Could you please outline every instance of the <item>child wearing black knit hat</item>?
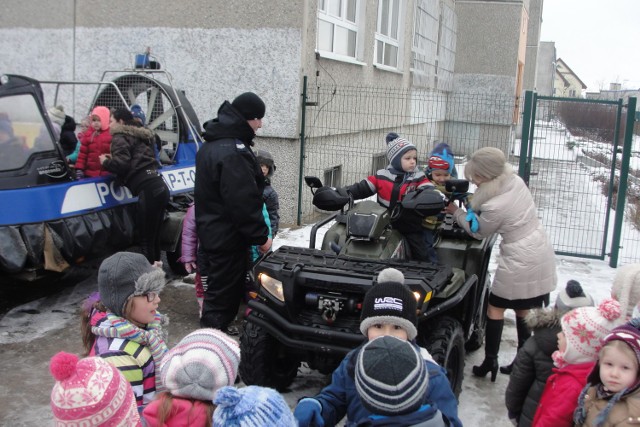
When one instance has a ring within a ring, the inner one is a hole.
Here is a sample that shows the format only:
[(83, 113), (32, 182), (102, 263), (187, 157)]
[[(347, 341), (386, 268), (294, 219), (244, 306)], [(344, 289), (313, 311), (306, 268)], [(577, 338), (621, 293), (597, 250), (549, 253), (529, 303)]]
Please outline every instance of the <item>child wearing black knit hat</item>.
[(593, 298), (583, 290), (580, 283), (574, 280), (569, 280), (565, 288), (558, 293), (554, 307), (548, 308), (531, 310), (524, 320), (524, 325), (516, 325), (520, 327), (525, 327), (533, 333), (520, 347), (512, 365), (513, 366), (505, 394), (505, 402), (509, 417), (517, 426), (530, 426), (533, 421), (539, 400), (554, 366), (552, 355), (558, 348), (557, 334), (562, 331), (560, 320), (563, 315), (576, 308), (595, 305)]
[[(404, 284), (404, 276), (399, 270), (388, 268), (379, 273), (377, 281), (366, 294), (362, 306), (360, 330), (370, 342), (379, 337), (390, 336), (409, 343), (419, 356), (428, 375), (429, 387), (421, 391), (422, 396), (419, 400), (420, 405), (428, 403), (442, 412), (443, 418), (452, 426), (461, 426), (457, 411), (457, 402), (444, 370), (436, 364), (426, 350), (416, 346), (417, 327), (416, 300), (410, 288)], [(332, 375), (332, 382), (313, 398), (303, 398), (297, 406), (293, 414), (301, 427), (316, 425), (336, 425), (346, 415), (348, 425), (367, 419), (373, 412), (362, 401), (356, 390), (355, 378), (356, 374), (356, 361), (365, 343), (348, 354)]]

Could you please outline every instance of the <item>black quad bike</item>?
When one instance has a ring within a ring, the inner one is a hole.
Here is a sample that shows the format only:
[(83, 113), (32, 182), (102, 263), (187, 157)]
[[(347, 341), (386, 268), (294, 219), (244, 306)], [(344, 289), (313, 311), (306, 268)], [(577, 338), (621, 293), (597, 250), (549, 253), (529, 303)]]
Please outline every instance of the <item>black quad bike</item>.
[[(392, 213), (374, 201), (366, 200), (355, 204), (346, 192), (323, 186), (318, 178), (306, 176), (305, 180), (314, 194), (313, 204), (321, 210), (337, 211), (313, 226), (310, 238), (310, 248), (284, 246), (260, 260), (254, 268), (254, 276), (259, 287), (258, 297), (248, 303), (252, 311), (247, 318), (240, 341), (242, 356), (240, 374), (243, 382), (285, 390), (292, 383), (302, 362), (324, 374), (332, 373), (347, 353), (365, 340), (359, 329), (361, 306), (365, 293), (375, 284), (378, 272), (391, 266), (403, 272), (406, 284), (413, 290), (418, 306), (418, 330), (417, 343), (428, 350), (437, 362), (446, 369), (448, 378), (457, 397), (461, 390), (465, 352), (478, 349), (483, 343), (489, 280), (487, 270), (495, 236), (481, 240), (471, 238), (448, 214), (439, 230), (435, 247), (441, 264), (408, 260), (408, 248), (401, 235), (391, 227), (392, 218), (403, 211), (428, 216), (440, 213), (445, 204), (441, 194), (432, 190), (409, 193)], [(469, 182), (464, 180), (449, 180), (446, 191), (452, 194), (448, 202), (466, 200)], [(331, 221), (335, 223), (326, 231), (320, 250), (314, 248), (318, 229)]]

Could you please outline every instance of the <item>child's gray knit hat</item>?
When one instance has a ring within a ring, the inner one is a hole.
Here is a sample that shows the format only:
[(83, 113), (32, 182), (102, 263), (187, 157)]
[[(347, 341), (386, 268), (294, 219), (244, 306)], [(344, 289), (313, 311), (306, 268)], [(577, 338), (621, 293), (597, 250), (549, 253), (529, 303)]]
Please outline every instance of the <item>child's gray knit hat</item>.
[(119, 252), (103, 260), (98, 273), (98, 284), (101, 303), (113, 313), (122, 317), (126, 303), (132, 297), (146, 294), (151, 292), (160, 293), (165, 284), (165, 274), (160, 268), (151, 266), (143, 254), (128, 252)]

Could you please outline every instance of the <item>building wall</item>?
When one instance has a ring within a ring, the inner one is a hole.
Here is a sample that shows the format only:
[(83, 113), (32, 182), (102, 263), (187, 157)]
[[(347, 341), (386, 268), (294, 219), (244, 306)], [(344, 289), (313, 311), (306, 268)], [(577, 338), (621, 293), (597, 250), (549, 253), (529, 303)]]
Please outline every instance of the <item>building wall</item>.
[(555, 76), (556, 58), (555, 42), (544, 41), (540, 43), (537, 61), (536, 78), (535, 89), (539, 95), (546, 96), (553, 96), (554, 80)]
[(540, 36), (542, 21), (543, 0), (530, 0), (526, 45), (526, 53), (523, 90), (535, 90), (536, 86), (536, 70), (538, 61), (537, 60), (539, 52)]
[[(301, 51), (303, 1), (292, 2), (275, 1), (264, 4), (246, 1), (234, 2), (234, 8), (213, 7), (211, 3), (203, 0), (189, 2), (187, 7), (176, 8), (175, 2), (167, 0), (132, 2), (117, 0), (109, 2), (61, 0), (54, 9), (49, 2), (41, 0), (17, 1), (7, 0), (0, 18), (0, 71), (23, 74), (40, 79), (58, 80), (98, 80), (106, 69), (119, 69), (132, 66), (133, 54), (142, 52), (149, 45), (164, 68), (173, 75), (176, 86), (184, 90), (202, 122), (214, 116), (220, 103), (244, 91), (256, 91), (269, 105), (262, 136), (291, 137), (297, 135), (297, 108)], [(269, 110), (279, 113), (270, 116)]]
[[(214, 117), (220, 104), (245, 91), (255, 91), (265, 100), (267, 111), (256, 145), (271, 151), (279, 167), (272, 183), (280, 194), (283, 223), (294, 222), (296, 212), (299, 148), (299, 115), (302, 57), (306, 33), (303, 28), (309, 8), (315, 8), (315, 2), (280, 0), (266, 2), (234, 1), (231, 8), (228, 3), (197, 0), (181, 3), (168, 0), (143, 0), (135, 2), (116, 0), (105, 2), (94, 0), (62, 0), (52, 3), (42, 0), (5, 0), (0, 18), (0, 73), (22, 74), (39, 79), (91, 81), (99, 80), (104, 71), (132, 67), (135, 53), (140, 53), (148, 46), (161, 63), (163, 68), (171, 73), (176, 87), (183, 89), (202, 123)], [(79, 119), (87, 110), (73, 111), (67, 107), (67, 111)], [(50, 96), (44, 102), (53, 102)]]
[(477, 135), (477, 143), (470, 142), (465, 146), (458, 149), (459, 154), (470, 154), (477, 149), (483, 135), (499, 136), (497, 145), (507, 153), (512, 142), (514, 118), (518, 116), (517, 103), (518, 66), (525, 64), (526, 38), (529, 1), (516, 1), (456, 0), (456, 10), (458, 21), (458, 33), (454, 85), (454, 93), (459, 94), (471, 93), (488, 94), (497, 94), (512, 101), (506, 103), (512, 107), (497, 114), (496, 119), (484, 122), (477, 122), (446, 121), (447, 133), (451, 135)]

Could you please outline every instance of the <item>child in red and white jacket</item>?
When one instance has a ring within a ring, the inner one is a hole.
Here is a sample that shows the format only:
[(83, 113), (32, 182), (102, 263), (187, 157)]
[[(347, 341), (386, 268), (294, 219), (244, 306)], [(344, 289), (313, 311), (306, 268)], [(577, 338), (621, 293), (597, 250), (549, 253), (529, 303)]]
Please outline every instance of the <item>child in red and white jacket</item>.
[(596, 363), (601, 346), (601, 340), (614, 328), (624, 322), (619, 303), (612, 299), (607, 299), (597, 307), (581, 307), (573, 310), (564, 315), (561, 319), (562, 332), (558, 333), (558, 350), (552, 354), (556, 368), (548, 379), (544, 390), (540, 399), (532, 425), (536, 427), (569, 427), (573, 425), (573, 415), (578, 403), (579, 396), (587, 381), (587, 377)]
[[(375, 175), (370, 176), (358, 183), (345, 187), (346, 191), (352, 195), (355, 200), (363, 199), (376, 194), (378, 203), (393, 212), (396, 207), (409, 192), (429, 188), (435, 188), (433, 184), (417, 166), (417, 149), (415, 145), (394, 133), (390, 133), (387, 137), (387, 156), (389, 163), (386, 169), (378, 170)], [(424, 261), (429, 261), (430, 257), (423, 239), (422, 218), (416, 214), (407, 214), (395, 221), (392, 220), (392, 227), (402, 234), (409, 245), (413, 259)]]

